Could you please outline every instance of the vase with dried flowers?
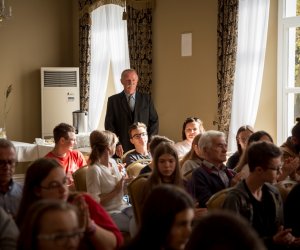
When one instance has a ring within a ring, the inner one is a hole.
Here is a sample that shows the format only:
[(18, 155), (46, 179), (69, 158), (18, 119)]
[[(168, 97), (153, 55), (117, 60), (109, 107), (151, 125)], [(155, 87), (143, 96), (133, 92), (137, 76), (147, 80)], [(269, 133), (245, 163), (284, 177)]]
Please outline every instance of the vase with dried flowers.
[(7, 88), (4, 94), (5, 95), (4, 98), (3, 115), (3, 125), (1, 129), (0, 127), (0, 138), (7, 138), (6, 133), (6, 121), (10, 108), (8, 107), (8, 103), (9, 97), (12, 91), (12, 84), (10, 84)]

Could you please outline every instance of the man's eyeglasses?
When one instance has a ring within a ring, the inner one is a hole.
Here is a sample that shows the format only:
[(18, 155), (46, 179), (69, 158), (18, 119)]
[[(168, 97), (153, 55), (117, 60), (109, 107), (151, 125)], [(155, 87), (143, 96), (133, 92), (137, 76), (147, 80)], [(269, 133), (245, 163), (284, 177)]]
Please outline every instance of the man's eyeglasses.
[(0, 160), (0, 167), (3, 167), (8, 165), (12, 166), (15, 165), (16, 161), (14, 160)]
[(53, 181), (48, 184), (48, 186), (44, 187), (46, 186), (40, 186), (40, 188), (48, 190), (52, 190), (62, 188), (66, 186), (71, 186), (72, 184), (72, 183), (71, 179), (70, 179), (66, 177), (63, 182), (64, 183), (61, 183), (57, 181)]
[(42, 234), (38, 235), (38, 239), (43, 240), (55, 241), (53, 242), (58, 246), (62, 247), (66, 247), (68, 244), (69, 240), (78, 240), (78, 241), (83, 237), (84, 231), (85, 230), (81, 229), (73, 232), (65, 232), (49, 234)]
[(144, 137), (148, 135), (147, 133), (139, 133), (141, 134), (136, 134), (132, 136), (132, 138), (139, 139), (142, 137)]
[(268, 169), (279, 172), (282, 170), (282, 165), (281, 165), (277, 167), (269, 167), (266, 169)]

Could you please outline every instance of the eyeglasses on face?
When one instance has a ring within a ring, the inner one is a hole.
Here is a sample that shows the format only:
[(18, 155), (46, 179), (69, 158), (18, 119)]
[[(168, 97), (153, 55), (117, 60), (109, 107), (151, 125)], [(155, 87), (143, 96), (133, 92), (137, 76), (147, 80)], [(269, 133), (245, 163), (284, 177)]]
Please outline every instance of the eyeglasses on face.
[(62, 183), (61, 183), (57, 181), (53, 181), (48, 184), (48, 186), (40, 186), (40, 188), (48, 190), (52, 190), (62, 188), (67, 186), (71, 186), (72, 184), (72, 180), (69, 178), (65, 177), (65, 178)]
[(267, 169), (279, 172), (282, 170), (282, 165), (281, 165), (277, 167), (268, 167)]
[(148, 135), (148, 134), (144, 132), (145, 133), (135, 134), (133, 135), (132, 138), (139, 139), (142, 137), (144, 137)]
[(9, 165), (10, 166), (14, 166), (16, 162), (15, 160), (0, 160), (0, 167), (3, 167)]
[(73, 232), (65, 232), (49, 234), (42, 234), (38, 235), (38, 239), (41, 240), (55, 241), (53, 242), (58, 246), (62, 247), (66, 247), (68, 244), (69, 240), (73, 239), (74, 240), (78, 240), (78, 241), (82, 238), (84, 233), (84, 229), (80, 229)]

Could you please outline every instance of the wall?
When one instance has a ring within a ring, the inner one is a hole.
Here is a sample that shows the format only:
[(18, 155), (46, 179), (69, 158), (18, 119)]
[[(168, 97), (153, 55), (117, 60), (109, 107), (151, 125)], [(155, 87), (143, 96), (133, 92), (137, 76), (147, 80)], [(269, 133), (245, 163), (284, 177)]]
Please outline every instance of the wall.
[[(206, 129), (216, 129), (211, 122), (216, 119), (217, 111), (217, 95), (216, 91), (217, 57), (217, 0), (205, 1), (207, 0), (187, 0), (183, 1), (163, 0), (158, 0), (156, 3), (153, 20), (153, 98), (159, 114), (160, 120), (160, 133), (169, 137), (176, 141), (180, 139), (182, 124), (186, 117), (191, 116), (199, 116), (203, 121)], [(276, 139), (276, 58), (277, 54), (276, 50), (277, 42), (277, 0), (272, 0), (271, 3), (265, 66), (263, 78), (263, 83), (257, 119), (255, 125), (255, 129), (259, 130), (263, 129), (267, 131)], [(192, 57), (180, 57), (180, 34), (186, 32), (192, 32), (193, 38), (193, 53)]]
[[(212, 123), (216, 118), (217, 110), (216, 77), (217, 51), (217, 36), (216, 32), (217, 20), (217, 0), (157, 0), (153, 16), (153, 99), (160, 117), (160, 133), (168, 136), (176, 141), (180, 139), (181, 127), (185, 118), (189, 116), (199, 116), (203, 121), (207, 130), (215, 128)], [(10, 99), (11, 107), (7, 123), (8, 138), (15, 140), (32, 142), (35, 137), (40, 137), (40, 66), (78, 66), (78, 29), (77, 0), (28, 0), (24, 1), (12, 0), (7, 0), (7, 5), (12, 5), (14, 14), (13, 19), (0, 26), (0, 97), (0, 109), (3, 101), (2, 94), (10, 83), (14, 83), (14, 89)], [(255, 129), (266, 129), (276, 139), (276, 74), (277, 18), (277, 0), (271, 0), (271, 6), (268, 43), (260, 104)], [(180, 50), (181, 33), (192, 32), (193, 36), (193, 57), (180, 57)], [(0, 117), (0, 127), (2, 122)]]
[[(165, 135), (176, 141), (180, 139), (182, 124), (186, 117), (192, 116), (196, 116), (202, 119), (206, 129), (210, 129), (214, 128), (212, 122), (216, 118), (217, 108), (216, 80), (217, 48), (217, 36), (216, 32), (217, 22), (217, 0), (186, 0), (182, 1), (164, 0), (156, 1), (156, 7), (154, 11), (153, 24), (153, 97), (160, 119), (160, 134)], [(181, 57), (181, 33), (192, 32), (192, 57)]]
[[(13, 18), (9, 21), (2, 23), (0, 27), (0, 53), (1, 57), (0, 64), (0, 107), (2, 111), (3, 100), (2, 95), (9, 84), (13, 83), (13, 91), (10, 97), (10, 109), (7, 121), (7, 132), (9, 139), (15, 140), (32, 142), (34, 138), (41, 136), (40, 79), (40, 68), (43, 66), (53, 67), (68, 66), (73, 66), (73, 21), (72, 0), (28, 0), (24, 1), (12, 0), (7, 0), (5, 4), (13, 6)], [(2, 125), (2, 115), (0, 121)]]

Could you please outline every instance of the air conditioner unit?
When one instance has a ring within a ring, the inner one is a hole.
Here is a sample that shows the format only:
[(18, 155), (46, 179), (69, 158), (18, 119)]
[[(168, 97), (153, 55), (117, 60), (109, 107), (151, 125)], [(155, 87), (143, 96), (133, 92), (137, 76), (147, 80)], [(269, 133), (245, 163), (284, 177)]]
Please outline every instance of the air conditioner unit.
[(48, 138), (53, 136), (53, 128), (57, 125), (62, 122), (72, 125), (72, 112), (80, 109), (79, 90), (79, 68), (69, 67), (41, 67), (41, 108), (42, 138)]

